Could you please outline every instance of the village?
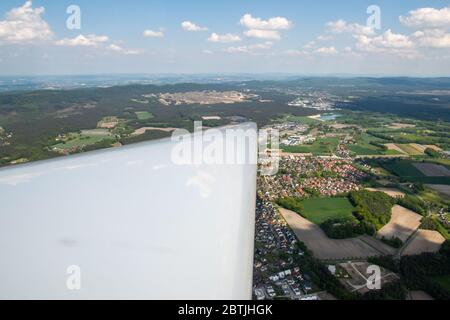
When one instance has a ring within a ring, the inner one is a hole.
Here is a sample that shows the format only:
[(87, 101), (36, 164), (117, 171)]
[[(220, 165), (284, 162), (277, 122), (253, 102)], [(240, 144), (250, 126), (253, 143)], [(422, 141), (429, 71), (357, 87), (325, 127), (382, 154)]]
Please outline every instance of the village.
[(279, 165), (279, 171), (277, 175), (269, 176), (260, 176), (259, 181), (258, 194), (262, 199), (273, 200), (280, 198), (292, 196), (297, 197), (307, 197), (308, 195), (335, 196), (357, 190), (361, 189), (360, 182), (367, 177), (367, 174), (356, 168), (351, 159), (341, 159), (322, 157), (305, 157), (293, 155), (289, 155), (281, 157)]
[(284, 220), (270, 202), (257, 200), (256, 211), (255, 256), (254, 269), (255, 271), (253, 293), (256, 300), (275, 299), (280, 298), (296, 300), (320, 300), (321, 293), (313, 285), (308, 274), (303, 272), (294, 262), (294, 256), (302, 256), (305, 254), (297, 245), (297, 239)]

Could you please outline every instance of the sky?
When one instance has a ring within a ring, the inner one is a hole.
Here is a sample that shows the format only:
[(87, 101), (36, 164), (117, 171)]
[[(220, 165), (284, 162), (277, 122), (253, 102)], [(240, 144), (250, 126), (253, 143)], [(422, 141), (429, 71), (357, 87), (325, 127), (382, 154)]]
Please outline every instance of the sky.
[(338, 74), (363, 75), (450, 76), (450, 6), (448, 1), (432, 0), (423, 1), (417, 0), (348, 0), (344, 1), (326, 0), (213, 0), (131, 0), (127, 1), (109, 0), (1, 0), (0, 5), (0, 75), (50, 75), (134, 73), (147, 74), (190, 73), (289, 73), (303, 75), (321, 75)]

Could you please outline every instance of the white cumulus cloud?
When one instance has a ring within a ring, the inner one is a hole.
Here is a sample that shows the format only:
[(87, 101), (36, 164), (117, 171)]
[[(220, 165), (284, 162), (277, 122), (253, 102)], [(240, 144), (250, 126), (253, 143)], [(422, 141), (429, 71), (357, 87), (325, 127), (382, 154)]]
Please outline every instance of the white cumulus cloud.
[(77, 37), (71, 38), (67, 38), (56, 41), (55, 44), (61, 46), (80, 46), (93, 47), (98, 46), (105, 43), (109, 40), (108, 36), (98, 36), (94, 34), (91, 34), (87, 35), (78, 35)]
[(331, 47), (322, 47), (315, 50), (314, 52), (323, 55), (334, 55), (338, 54), (338, 50), (333, 46), (329, 46)]
[(430, 29), (432, 30), (418, 31), (413, 34), (414, 39), (420, 47), (424, 47), (440, 49), (450, 48), (450, 34), (442, 30), (436, 29)]
[(164, 32), (161, 30), (150, 30), (148, 29), (144, 31), (143, 34), (146, 37), (151, 37), (160, 38), (164, 37)]
[(389, 29), (381, 35), (374, 37), (370, 37), (363, 35), (357, 36), (357, 47), (362, 50), (367, 51), (380, 51), (391, 48), (398, 49), (408, 49), (414, 47), (414, 44), (408, 36), (402, 34), (398, 34), (394, 33)]
[(121, 54), (128, 55), (137, 55), (141, 53), (141, 50), (130, 49), (126, 49), (116, 44), (109, 44), (111, 45), (107, 46), (107, 49)]
[(326, 25), (328, 32), (330, 32), (336, 34), (349, 33), (355, 35), (373, 35), (375, 31), (371, 28), (357, 23), (348, 23), (344, 20), (340, 19), (336, 21), (328, 22)]
[(241, 41), (241, 38), (237, 35), (236, 35), (229, 33), (221, 35), (220, 35), (216, 33), (212, 33), (208, 39), (208, 41), (212, 42), (225, 43), (236, 42)]
[(208, 29), (209, 28), (199, 26), (194, 23), (190, 21), (183, 21), (181, 24), (182, 28), (186, 31), (192, 31), (196, 32), (201, 31), (207, 31)]
[(267, 41), (267, 42), (250, 45), (246, 46), (230, 47), (224, 50), (225, 52), (232, 53), (243, 53), (254, 54), (262, 50), (267, 50), (273, 47), (273, 42)]
[(80, 47), (89, 47), (113, 52), (125, 55), (136, 55), (141, 53), (141, 50), (126, 49), (117, 44), (111, 43), (109, 41), (109, 36), (99, 36), (92, 34), (88, 35), (79, 35), (73, 38), (67, 38), (56, 41), (55, 40), (55, 44), (59, 46)]
[(406, 26), (413, 27), (427, 28), (446, 27), (450, 27), (450, 7), (439, 9), (428, 7), (426, 8), (420, 8), (409, 12), (409, 16), (400, 16), (399, 19), (402, 24)]
[(48, 40), (52, 38), (53, 34), (47, 22), (41, 17), (46, 10), (42, 7), (32, 8), (32, 1), (27, 1), (20, 7), (14, 8), (7, 13), (5, 20), (0, 21), (0, 40), (13, 43), (30, 42), (41, 40)]
[(240, 25), (244, 26), (248, 30), (244, 31), (244, 36), (262, 39), (275, 40), (281, 39), (281, 31), (290, 29), (294, 24), (285, 17), (274, 17), (264, 20), (260, 18), (255, 18), (250, 14), (246, 14), (240, 18)]
[(250, 14), (246, 14), (240, 18), (240, 24), (248, 29), (271, 30), (286, 30), (292, 27), (293, 23), (284, 17), (272, 17), (267, 20), (263, 20), (260, 18), (255, 18)]
[(280, 33), (276, 30), (269, 30), (253, 29), (249, 29), (251, 30), (246, 30), (244, 33), (245, 36), (250, 37), (263, 39), (278, 40), (282, 37), (281, 36)]

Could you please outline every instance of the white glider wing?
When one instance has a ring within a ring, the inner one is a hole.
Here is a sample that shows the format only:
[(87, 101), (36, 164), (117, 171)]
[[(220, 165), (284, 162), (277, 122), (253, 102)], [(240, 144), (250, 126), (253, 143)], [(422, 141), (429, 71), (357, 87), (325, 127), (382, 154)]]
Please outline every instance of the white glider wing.
[[(133, 145), (0, 169), (0, 299), (251, 299), (256, 181), (256, 164), (173, 164), (172, 153), (175, 142), (167, 140), (140, 143)], [(256, 131), (255, 124), (244, 124), (239, 128)], [(248, 151), (256, 154), (256, 143)]]

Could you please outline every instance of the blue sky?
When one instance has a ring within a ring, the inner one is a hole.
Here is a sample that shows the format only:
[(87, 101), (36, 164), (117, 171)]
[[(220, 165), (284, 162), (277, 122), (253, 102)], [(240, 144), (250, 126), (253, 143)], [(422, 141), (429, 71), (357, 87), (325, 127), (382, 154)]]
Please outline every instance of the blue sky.
[[(363, 74), (443, 76), (450, 75), (450, 9), (448, 1), (429, 0), (373, 1), (358, 0), (336, 1), (331, 0), (277, 1), (273, 0), (159, 1), (132, 0), (128, 1), (86, 0), (33, 0), (1, 0), (0, 5), (0, 75), (31, 74), (153, 73), (262, 73), (271, 72), (305, 74)], [(81, 29), (69, 30), (66, 26), (66, 8), (71, 5), (78, 5), (81, 10)], [(381, 29), (367, 26), (367, 7), (374, 4), (380, 8)]]

